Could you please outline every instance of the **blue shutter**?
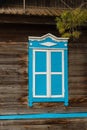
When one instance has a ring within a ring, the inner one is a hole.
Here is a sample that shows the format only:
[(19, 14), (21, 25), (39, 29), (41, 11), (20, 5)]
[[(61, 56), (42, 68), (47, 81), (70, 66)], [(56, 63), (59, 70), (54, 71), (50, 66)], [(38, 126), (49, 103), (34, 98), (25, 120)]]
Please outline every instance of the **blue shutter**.
[(62, 75), (51, 75), (51, 94), (52, 96), (55, 95), (53, 96), (57, 95), (55, 96), (62, 95)]
[(60, 52), (51, 52), (51, 72), (62, 72), (62, 53)]
[(36, 74), (33, 74), (35, 77), (33, 81), (34, 83), (35, 81), (34, 87), (33, 85), (34, 91), (33, 93), (35, 97), (44, 96), (46, 96), (47, 92), (46, 87), (46, 82), (47, 84), (46, 79), (47, 79), (46, 76), (46, 68), (47, 70), (46, 65), (46, 54), (45, 50), (44, 52), (40, 50), (36, 50), (38, 51), (34, 50), (35, 54), (34, 53), (33, 63), (34, 61), (34, 66), (32, 66), (36, 68), (32, 68), (36, 71), (34, 73)]
[(43, 52), (39, 51), (41, 52), (37, 51), (35, 53), (35, 72), (46, 72), (46, 52)]
[(57, 96), (62, 95), (63, 91), (62, 89), (63, 89), (62, 85), (63, 87), (62, 80), (63, 76), (62, 75), (62, 65), (63, 67), (62, 63), (63, 65), (62, 60), (62, 52), (60, 51), (56, 52), (58, 51), (54, 52), (56, 51), (53, 52), (52, 50), (51, 55), (51, 72), (54, 72), (54, 74), (51, 74), (51, 95), (53, 96)]
[(36, 75), (35, 78), (35, 95), (38, 96), (46, 96), (46, 92), (47, 94), (46, 89), (46, 75), (41, 74), (43, 75), (40, 74), (38, 75)]

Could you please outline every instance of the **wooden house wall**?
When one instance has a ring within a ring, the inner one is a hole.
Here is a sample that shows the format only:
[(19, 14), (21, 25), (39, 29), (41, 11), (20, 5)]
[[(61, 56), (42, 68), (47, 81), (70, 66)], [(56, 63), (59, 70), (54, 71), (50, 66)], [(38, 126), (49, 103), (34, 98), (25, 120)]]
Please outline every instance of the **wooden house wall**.
[[(27, 77), (28, 71), (27, 72), (28, 63), (27, 65), (28, 58), (27, 60), (28, 54), (28, 36), (41, 36), (49, 32), (57, 36), (59, 36), (55, 25), (44, 25), (16, 24), (7, 24), (3, 23), (5, 24), (0, 24), (0, 115), (5, 114), (22, 114), (27, 113), (46, 113), (46, 112), (50, 113), (50, 112), (54, 113), (59, 112), (57, 113), (64, 112), (87, 112), (87, 39), (86, 34), (87, 36), (87, 31), (85, 27), (80, 30), (82, 30), (82, 34), (79, 39), (72, 42), (69, 42), (69, 106), (65, 107), (63, 103), (34, 103), (33, 107), (31, 108), (29, 107), (27, 103), (28, 89), (28, 75)], [(23, 120), (3, 120), (5, 121), (0, 120), (0, 130), (74, 130), (78, 129), (81, 130), (87, 130), (87, 119), (82, 119), (78, 118), (80, 119), (55, 119)]]

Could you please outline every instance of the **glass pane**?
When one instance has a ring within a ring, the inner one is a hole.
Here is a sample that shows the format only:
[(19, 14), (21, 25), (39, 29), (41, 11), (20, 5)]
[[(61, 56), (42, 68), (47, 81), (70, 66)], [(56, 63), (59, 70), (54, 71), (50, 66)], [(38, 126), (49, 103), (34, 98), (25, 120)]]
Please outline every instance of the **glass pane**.
[(46, 75), (36, 75), (35, 78), (35, 95), (42, 95), (46, 96)]
[(37, 51), (39, 52), (35, 52), (35, 72), (46, 72), (46, 52), (41, 52)]
[(62, 52), (51, 52), (51, 72), (62, 72)]
[(51, 95), (62, 95), (62, 75), (51, 75)]

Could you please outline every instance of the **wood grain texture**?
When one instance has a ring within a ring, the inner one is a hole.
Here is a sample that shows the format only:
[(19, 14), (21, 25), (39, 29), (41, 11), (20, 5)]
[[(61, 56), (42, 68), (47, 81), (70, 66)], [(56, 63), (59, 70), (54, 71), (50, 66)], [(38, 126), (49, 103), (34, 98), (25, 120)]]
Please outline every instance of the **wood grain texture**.
[[(27, 69), (28, 65), (27, 63), (28, 59), (28, 46), (27, 42), (28, 40), (28, 36), (32, 35), (33, 36), (41, 36), (49, 32), (57, 36), (58, 36), (58, 34), (55, 26), (53, 25), (32, 25), (34, 26), (23, 24), (0, 24), (0, 115), (7, 114), (12, 114), (43, 113), (48, 112), (48, 113), (52, 112), (53, 113), (60, 112), (58, 113), (65, 112), (87, 112), (87, 39), (86, 37), (87, 33), (86, 29), (83, 29), (83, 32), (79, 40), (76, 40), (72, 42), (70, 40), (69, 45), (69, 106), (65, 107), (63, 103), (34, 103), (33, 107), (32, 108), (28, 107), (27, 101), (28, 91), (28, 73)], [(41, 120), (21, 120), (13, 121), (15, 120), (7, 121), (0, 121), (0, 130), (52, 130), (71, 130), (75, 129), (82, 130), (87, 130), (87, 119), (54, 119), (45, 119)]]
[(19, 130), (71, 130), (75, 129), (76, 130), (76, 129), (83, 130), (87, 130), (87, 119), (50, 119), (52, 120), (48, 119), (43, 119), (39, 120), (18, 120), (14, 121), (16, 120), (6, 121), (0, 121), (0, 130), (16, 130), (14, 129)]
[[(75, 48), (69, 47), (69, 107), (64, 107), (63, 103), (35, 103), (33, 107), (31, 108), (29, 108), (27, 102), (28, 89), (27, 78), (28, 80), (27, 74), (28, 76), (27, 65), (28, 49), (27, 42), (0, 42), (0, 114), (4, 114), (21, 113), (34, 113), (53, 112), (74, 112), (78, 111), (80, 112), (85, 111), (86, 113), (87, 109), (87, 77), (86, 66), (87, 62), (86, 57), (87, 57), (86, 48), (82, 48), (81, 50), (78, 43), (78, 48)], [(75, 42), (73, 46), (77, 44)]]

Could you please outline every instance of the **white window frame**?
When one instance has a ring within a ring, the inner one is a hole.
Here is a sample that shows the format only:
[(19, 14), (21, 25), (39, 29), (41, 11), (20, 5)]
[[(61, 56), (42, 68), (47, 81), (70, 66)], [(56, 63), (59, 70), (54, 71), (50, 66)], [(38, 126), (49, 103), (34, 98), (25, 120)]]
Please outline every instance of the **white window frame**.
[[(64, 97), (64, 90), (65, 92), (64, 87), (64, 50), (52, 49), (33, 49), (33, 97), (40, 98), (53, 98)], [(35, 77), (36, 73), (37, 75), (42, 74), (46, 74), (47, 80), (47, 87), (46, 90), (47, 88), (46, 92), (47, 92), (46, 96), (44, 95), (35, 95)], [(46, 72), (35, 72), (35, 52), (46, 52), (47, 59), (46, 57), (47, 60), (46, 62), (47, 64), (47, 68)], [(52, 74), (56, 75), (56, 74), (60, 75), (58, 74), (62, 75), (62, 94), (60, 95), (51, 95), (51, 76)], [(62, 54), (62, 72), (51, 72), (51, 52), (61, 52)]]

